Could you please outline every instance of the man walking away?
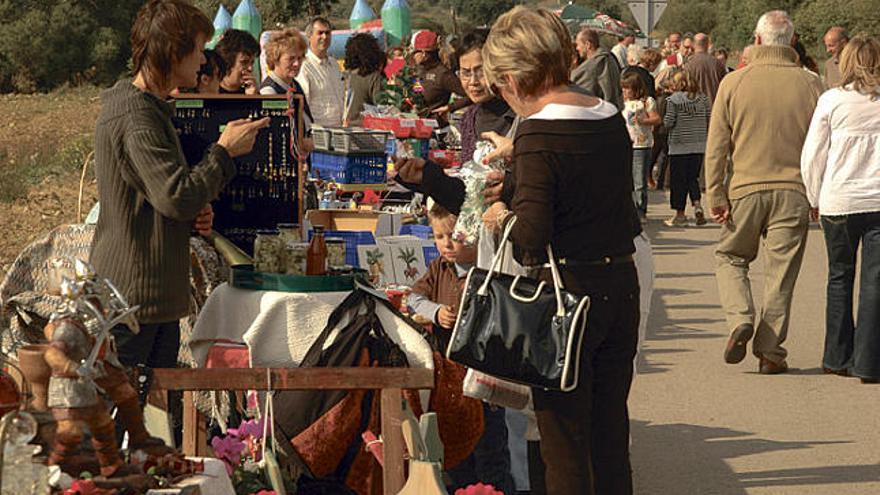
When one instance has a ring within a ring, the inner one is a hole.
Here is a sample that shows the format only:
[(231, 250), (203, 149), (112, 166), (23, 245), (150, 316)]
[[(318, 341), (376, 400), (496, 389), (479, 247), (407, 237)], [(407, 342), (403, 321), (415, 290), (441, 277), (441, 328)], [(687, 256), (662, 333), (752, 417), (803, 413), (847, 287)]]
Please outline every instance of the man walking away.
[(619, 109), (623, 108), (622, 92), (620, 86), (620, 68), (613, 55), (606, 49), (601, 47), (598, 32), (590, 29), (586, 28), (579, 32), (576, 38), (576, 48), (579, 55), (584, 61), (572, 71), (571, 81), (592, 95), (612, 103)]
[[(818, 77), (800, 68), (796, 53), (791, 46), (794, 28), (788, 13), (771, 10), (760, 17), (755, 32), (755, 45), (750, 49), (748, 66), (726, 76), (721, 82), (712, 112), (706, 158), (707, 200), (713, 219), (723, 227), (716, 251), (716, 275), (721, 299), (731, 333), (724, 355), (726, 363), (739, 363), (745, 358), (747, 342), (755, 335), (752, 352), (759, 360), (759, 371), (763, 374), (775, 374), (787, 371), (787, 351), (782, 347), (788, 330), (792, 295), (804, 253), (810, 210), (800, 172), (800, 154), (818, 98), (824, 88)], [(764, 299), (759, 315), (753, 303), (748, 268), (756, 257), (760, 245), (764, 245)], [(730, 155), (732, 163), (729, 184), (724, 181)]]
[(685, 69), (699, 88), (699, 93), (705, 95), (709, 98), (710, 102), (714, 102), (721, 79), (728, 73), (723, 63), (709, 53), (709, 36), (703, 33), (699, 33), (694, 36), (693, 44), (694, 48), (694, 54), (685, 64)]

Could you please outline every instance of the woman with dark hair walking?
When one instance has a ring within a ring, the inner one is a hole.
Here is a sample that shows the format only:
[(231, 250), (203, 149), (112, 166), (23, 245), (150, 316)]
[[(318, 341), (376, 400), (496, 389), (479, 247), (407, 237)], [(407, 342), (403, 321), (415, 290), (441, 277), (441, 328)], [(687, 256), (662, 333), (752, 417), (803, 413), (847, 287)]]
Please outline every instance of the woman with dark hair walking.
[(384, 77), (383, 71), (386, 63), (386, 55), (381, 49), (375, 37), (368, 33), (357, 33), (346, 42), (345, 49), (345, 66), (347, 73), (344, 119), (343, 126), (358, 125), (362, 120), (361, 113), (366, 104), (373, 105), (377, 104), (382, 91), (382, 84)]

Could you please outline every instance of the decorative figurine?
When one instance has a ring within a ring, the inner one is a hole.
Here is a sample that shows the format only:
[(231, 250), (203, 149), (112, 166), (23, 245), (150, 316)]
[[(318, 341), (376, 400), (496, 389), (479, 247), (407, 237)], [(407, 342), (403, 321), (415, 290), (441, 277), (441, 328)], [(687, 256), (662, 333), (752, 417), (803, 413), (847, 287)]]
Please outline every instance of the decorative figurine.
[(44, 357), (52, 371), (48, 391), (48, 405), (57, 423), (57, 431), (48, 464), (64, 466), (73, 460), (83, 439), (83, 425), (88, 426), (102, 475), (109, 478), (128, 475), (117, 445), (114, 422), (100, 392), (113, 401), (117, 408), (117, 416), (128, 432), (130, 451), (141, 449), (146, 451), (169, 450), (160, 439), (149, 436), (144, 425), (143, 413), (138, 400), (138, 395), (118, 359), (114, 340), (110, 332), (115, 325), (124, 323), (135, 333), (140, 329), (133, 315), (138, 307), (130, 307), (123, 297), (109, 281), (99, 278), (89, 264), (76, 260), (74, 279), (64, 277), (61, 283), (61, 294), (64, 300), (63, 308), (52, 317), (43, 332), (50, 343)]

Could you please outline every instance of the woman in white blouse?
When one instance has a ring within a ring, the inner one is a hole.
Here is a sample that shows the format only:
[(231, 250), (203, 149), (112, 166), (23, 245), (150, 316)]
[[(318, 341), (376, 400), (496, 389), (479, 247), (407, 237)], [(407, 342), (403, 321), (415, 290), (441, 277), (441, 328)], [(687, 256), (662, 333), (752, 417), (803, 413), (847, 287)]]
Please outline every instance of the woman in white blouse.
[[(822, 369), (827, 373), (860, 377), (863, 383), (880, 383), (880, 42), (877, 38), (860, 35), (850, 41), (841, 54), (840, 67), (843, 80), (841, 86), (824, 93), (819, 100), (803, 149), (801, 161), (802, 174), (810, 203), (819, 212), (826, 242), (829, 266), (826, 317), (826, 336)], [(857, 317), (853, 317), (853, 288), (858, 248), (861, 243), (862, 250), (860, 290)]]

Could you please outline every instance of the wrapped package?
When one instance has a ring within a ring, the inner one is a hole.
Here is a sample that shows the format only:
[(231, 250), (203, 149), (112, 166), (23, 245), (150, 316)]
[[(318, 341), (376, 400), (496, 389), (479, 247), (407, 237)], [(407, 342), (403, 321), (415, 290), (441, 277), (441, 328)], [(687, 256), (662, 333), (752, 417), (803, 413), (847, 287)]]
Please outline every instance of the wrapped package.
[(476, 144), (476, 148), (472, 159), (462, 165), (459, 170), (458, 177), (465, 183), (465, 197), (456, 224), (453, 234), (453, 239), (468, 245), (475, 245), (479, 237), (479, 233), (482, 222), (482, 218), (487, 206), (484, 202), (483, 193), (487, 186), (487, 176), (491, 170), (503, 170), (503, 161), (493, 161), (487, 165), (483, 164), (484, 158), (495, 149), (491, 142), (481, 141)]

